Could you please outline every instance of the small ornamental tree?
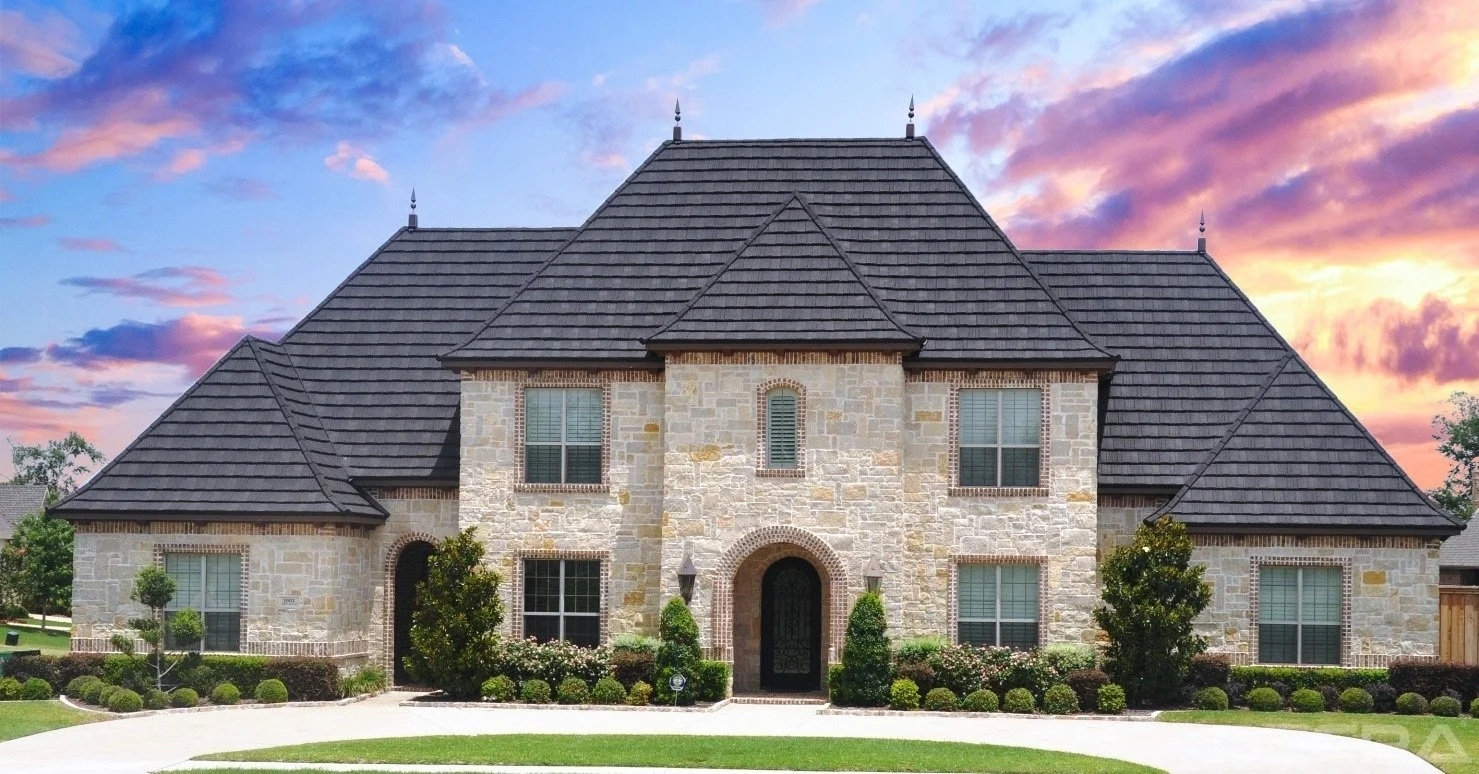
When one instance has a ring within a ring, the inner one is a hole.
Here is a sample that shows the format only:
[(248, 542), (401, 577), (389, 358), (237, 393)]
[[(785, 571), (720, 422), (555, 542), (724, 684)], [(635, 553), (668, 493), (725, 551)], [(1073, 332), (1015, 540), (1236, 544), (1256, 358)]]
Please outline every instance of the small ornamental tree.
[(69, 606), (73, 577), (74, 531), (70, 522), (41, 513), (24, 516), (16, 525), (13, 537), (6, 549), (18, 556), (18, 571), (14, 579), (25, 604), (42, 613), (41, 629), (46, 630), (48, 612)]
[(854, 706), (884, 706), (890, 702), (891, 656), (884, 606), (879, 594), (869, 592), (859, 597), (849, 616), (841, 658), (843, 670), (833, 698), (841, 703)]
[[(153, 673), (155, 690), (163, 690), (164, 678), (185, 659), (168, 660), (166, 656), (167, 634), (175, 643), (187, 645), (183, 650), (193, 653), (198, 652), (205, 634), (204, 620), (199, 612), (188, 608), (176, 612), (166, 620), (164, 610), (173, 599), (178, 586), (162, 567), (152, 565), (144, 568), (138, 573), (130, 596), (150, 609), (150, 617), (130, 619), (128, 624), (137, 634), (137, 638), (149, 646), (149, 653), (144, 658)], [(134, 637), (123, 634), (114, 634), (110, 640), (114, 648), (131, 658), (136, 656)]]
[[(660, 615), (659, 626), (659, 638), (661, 642), (657, 652), (655, 667), (657, 683), (654, 687), (655, 701), (660, 704), (692, 704), (694, 700), (694, 684), (702, 657), (698, 628), (686, 603), (680, 597), (674, 597), (667, 602)], [(681, 692), (675, 692), (671, 689), (670, 680), (674, 674), (682, 675), (688, 683)]]
[(495, 659), (497, 644), (496, 628), (504, 618), (503, 603), (499, 595), (500, 577), (497, 572), (482, 566), (484, 547), (474, 536), (474, 527), (442, 540), (427, 562), (427, 579), (417, 585), (410, 637), (412, 647), (404, 662), (412, 676), (438, 688), (451, 698), (467, 700), (476, 699)]
[(1101, 567), (1103, 605), (1094, 610), (1095, 623), (1108, 634), (1109, 644), (1105, 652), (1105, 668), (1135, 704), (1164, 703), (1176, 700), (1192, 657), (1207, 650), (1205, 639), (1193, 633), (1193, 621), (1211, 601), (1211, 590), (1202, 578), (1205, 567), (1190, 565), (1193, 544), (1184, 525), (1165, 517), (1139, 528), (1132, 544), (1115, 549)]

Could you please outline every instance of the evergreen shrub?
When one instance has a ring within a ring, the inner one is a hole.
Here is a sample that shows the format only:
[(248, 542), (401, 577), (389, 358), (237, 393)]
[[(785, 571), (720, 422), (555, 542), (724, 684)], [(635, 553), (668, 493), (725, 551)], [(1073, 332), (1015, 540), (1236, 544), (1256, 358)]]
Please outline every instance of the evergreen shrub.
[(1043, 695), (1043, 708), (1048, 714), (1059, 715), (1076, 714), (1080, 709), (1077, 693), (1067, 684), (1060, 683), (1050, 687)]
[(979, 689), (966, 696), (962, 703), (962, 707), (965, 711), (976, 712), (997, 712), (1000, 708), (999, 697), (992, 691), (985, 689)]
[(959, 703), (955, 694), (947, 688), (942, 687), (933, 689), (926, 694), (922, 703), (923, 710), (942, 712), (952, 712), (959, 709)]
[(1034, 712), (1036, 708), (1035, 698), (1031, 692), (1024, 688), (1014, 688), (1007, 691), (1002, 701), (1002, 708), (1004, 712), (1023, 714), (1029, 714)]
[(919, 708), (921, 702), (919, 688), (913, 681), (906, 678), (894, 680), (890, 688), (890, 708), (903, 711), (915, 710)]

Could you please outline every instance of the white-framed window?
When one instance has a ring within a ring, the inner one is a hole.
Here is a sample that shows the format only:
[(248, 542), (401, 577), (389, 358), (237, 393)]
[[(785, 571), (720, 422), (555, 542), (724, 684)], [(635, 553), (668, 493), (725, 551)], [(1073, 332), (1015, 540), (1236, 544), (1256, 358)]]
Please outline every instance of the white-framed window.
[(586, 647), (597, 647), (600, 643), (601, 577), (599, 560), (547, 559), (525, 559), (523, 570), (523, 621), (524, 635), (542, 641), (563, 640)]
[(602, 484), (602, 461), (604, 414), (604, 395), (600, 388), (531, 388), (524, 389), (524, 482), (530, 484)]
[(1037, 487), (1041, 485), (1042, 393), (1040, 388), (983, 389), (960, 389), (958, 397), (958, 485), (962, 487)]
[(768, 390), (764, 396), (765, 414), (765, 468), (781, 470), (798, 468), (800, 438), (799, 425), (800, 395), (796, 389), (789, 387), (778, 387)]
[(957, 566), (957, 641), (964, 644), (1006, 646), (1025, 649), (1039, 645), (1039, 570), (1038, 564), (1008, 563), (1004, 564), (961, 564)]
[(1335, 566), (1261, 565), (1259, 570), (1258, 660), (1263, 663), (1313, 664), (1339, 665), (1341, 661), (1342, 568)]
[(205, 632), (203, 643), (176, 643), (171, 637), (169, 647), (214, 652), (239, 651), (241, 642), (241, 555), (234, 553), (164, 553), (164, 566), (167, 573), (176, 583), (176, 593), (165, 611), (166, 620), (176, 612), (188, 608), (198, 610), (204, 618)]

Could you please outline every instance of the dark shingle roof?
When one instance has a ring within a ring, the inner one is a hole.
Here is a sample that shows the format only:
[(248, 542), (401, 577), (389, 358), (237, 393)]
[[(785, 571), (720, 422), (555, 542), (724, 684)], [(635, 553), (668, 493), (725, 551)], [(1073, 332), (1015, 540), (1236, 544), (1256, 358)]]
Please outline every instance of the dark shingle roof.
[(1024, 261), (926, 140), (778, 140), (669, 142), (664, 144), (617, 189), (580, 231), (477, 335), (443, 359), (450, 364), (579, 359), (637, 362), (651, 361), (642, 342), (672, 320), (777, 210), (798, 194), (903, 329), (926, 340), (919, 358), (982, 361), (1107, 361), (1111, 358), (1074, 326)]
[(919, 339), (902, 329), (835, 242), (818, 223), (799, 195), (794, 196), (759, 229), (670, 322), (646, 340), (650, 349), (720, 342), (746, 342), (763, 345), (804, 342), (833, 344), (860, 343), (891, 346), (912, 351), (918, 348)]
[(1479, 568), (1479, 529), (1470, 529), (1472, 522), (1470, 522), (1461, 533), (1445, 540), (1439, 552), (1438, 563), (1441, 567), (1464, 568)]
[(13, 536), (16, 523), (26, 516), (40, 512), (44, 505), (47, 488), (40, 485), (0, 484), (0, 541), (7, 541)]

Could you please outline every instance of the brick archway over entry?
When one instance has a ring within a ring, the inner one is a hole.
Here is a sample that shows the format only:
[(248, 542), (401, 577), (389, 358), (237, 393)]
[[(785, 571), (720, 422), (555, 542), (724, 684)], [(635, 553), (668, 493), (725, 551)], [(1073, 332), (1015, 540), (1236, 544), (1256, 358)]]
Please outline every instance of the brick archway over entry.
[[(711, 627), (713, 656), (734, 665), (734, 687), (738, 691), (759, 689), (759, 651), (758, 628), (753, 632), (745, 623), (759, 612), (760, 580), (769, 566), (784, 557), (800, 557), (811, 563), (822, 580), (822, 668), (824, 676), (831, 652), (840, 652), (845, 624), (848, 578), (845, 566), (834, 550), (822, 539), (803, 529), (791, 526), (771, 526), (752, 531), (733, 544), (722, 556), (716, 570), (716, 582)], [(741, 585), (742, 604), (736, 605), (736, 584)]]
[(384, 560), (382, 577), (383, 587), (383, 619), (382, 623), (380, 664), (385, 670), (388, 680), (394, 682), (395, 668), (395, 610), (396, 573), (398, 562), (402, 553), (407, 546), (423, 542), (435, 546), (438, 539), (426, 532), (413, 532), (399, 536), (387, 548)]

